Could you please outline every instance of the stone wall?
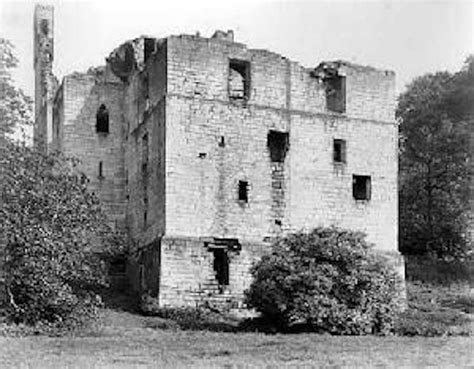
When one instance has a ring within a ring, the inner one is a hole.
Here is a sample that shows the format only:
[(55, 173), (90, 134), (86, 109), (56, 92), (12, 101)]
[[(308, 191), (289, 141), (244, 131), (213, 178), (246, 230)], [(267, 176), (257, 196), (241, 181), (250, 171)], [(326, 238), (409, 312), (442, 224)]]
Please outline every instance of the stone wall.
[[(345, 110), (341, 113), (330, 112), (326, 103), (327, 83), (320, 67), (309, 69), (269, 51), (249, 49), (227, 37), (206, 39), (195, 36), (172, 36), (164, 40), (138, 39), (123, 45), (111, 54), (105, 69), (67, 76), (57, 97), (55, 121), (59, 121), (57, 144), (64, 152), (83, 158), (83, 169), (91, 178), (90, 189), (98, 192), (112, 220), (125, 225), (132, 241), (140, 249), (129, 267), (133, 289), (158, 296), (161, 305), (195, 305), (204, 301), (241, 305), (243, 292), (251, 282), (249, 268), (269, 247), (268, 242), (275, 236), (304, 228), (335, 225), (365, 232), (378, 249), (396, 254), (398, 237), (397, 158), (398, 129), (394, 119), (394, 73), (335, 61), (330, 65), (345, 80)], [(209, 239), (240, 244), (239, 250), (226, 249), (229, 260), (229, 284), (217, 282), (215, 262), (217, 253), (209, 249)], [(369, 200), (355, 200), (353, 193), (353, 175), (371, 176), (371, 196)], [(106, 104), (110, 117), (110, 134), (95, 133), (95, 115), (100, 104)], [(334, 139), (345, 140), (345, 160), (340, 163), (334, 161)], [(151, 47), (153, 41), (155, 53), (144, 55), (146, 46)], [(103, 176), (98, 178), (98, 162), (102, 162)]]
[[(397, 127), (394, 121), (394, 73), (341, 63), (340, 70), (346, 77), (347, 110), (344, 114), (327, 114), (325, 107), (324, 84), (299, 65), (271, 52), (247, 49), (241, 44), (184, 36), (169, 38), (168, 43), (168, 89), (166, 111), (166, 235), (171, 236), (215, 236), (260, 241), (278, 232), (280, 227), (275, 221), (272, 169), (267, 137), (270, 130), (289, 133), (289, 149), (282, 167), (284, 174), (283, 193), (285, 206), (281, 228), (286, 231), (332, 224), (368, 232), (370, 240), (384, 250), (397, 250), (398, 203), (397, 198)], [(250, 96), (246, 101), (232, 101), (228, 95), (229, 58), (250, 61)], [(352, 174), (371, 175), (372, 195), (371, 201), (355, 201), (352, 192)], [(347, 146), (347, 161), (343, 166), (333, 163), (333, 139), (345, 139)], [(246, 181), (249, 185), (248, 203), (238, 200), (238, 181)]]
[(54, 8), (50, 5), (43, 5), (37, 4), (35, 7), (33, 28), (34, 38), (34, 57), (35, 87), (35, 112), (34, 139), (35, 146), (45, 148), (52, 143), (52, 101), (57, 85), (52, 71), (54, 56)]
[[(249, 267), (269, 246), (264, 242), (282, 233), (322, 225), (335, 225), (365, 232), (378, 249), (397, 253), (398, 210), (397, 187), (397, 158), (398, 130), (394, 120), (394, 74), (340, 62), (337, 67), (346, 80), (346, 111), (341, 114), (327, 112), (324, 81), (309, 70), (277, 54), (262, 50), (249, 50), (243, 45), (226, 41), (188, 36), (168, 37), (166, 52), (167, 64), (165, 70), (157, 73), (167, 80), (164, 99), (158, 92), (157, 101), (164, 101), (164, 123), (145, 119), (134, 130), (140, 135), (160, 126), (160, 140), (165, 146), (160, 154), (165, 160), (162, 182), (156, 181), (155, 186), (164, 183), (163, 228), (151, 226), (152, 232), (141, 231), (141, 244), (151, 243), (154, 236), (165, 235), (160, 245), (159, 271), (159, 288), (157, 292), (161, 305), (194, 305), (205, 300), (217, 303), (239, 304), (244, 290), (251, 282)], [(229, 285), (219, 289), (213, 264), (213, 253), (206, 248), (202, 237), (234, 238), (243, 244), (240, 254), (231, 255)], [(250, 86), (246, 98), (236, 100), (229, 98), (229, 77), (230, 59), (249, 63)], [(289, 134), (287, 151), (281, 162), (273, 162), (268, 140), (270, 131)], [(371, 197), (369, 201), (353, 199), (353, 175), (371, 176)], [(333, 139), (346, 140), (345, 163), (335, 163), (333, 156)], [(247, 200), (239, 199), (239, 182), (245, 182), (248, 189)]]
[[(397, 140), (397, 125), (337, 117), (320, 117), (316, 118), (299, 116), (293, 118), (290, 139), (289, 165), (291, 169), (289, 188), (291, 195), (288, 201), (288, 222), (293, 229), (308, 228), (320, 225), (337, 225), (342, 227), (367, 232), (369, 242), (374, 242), (377, 248), (398, 251)], [(354, 200), (352, 190), (353, 175), (371, 175), (371, 199), (368, 201)], [(337, 164), (333, 162), (333, 139), (346, 139), (346, 164)]]
[(225, 306), (239, 308), (243, 306), (243, 293), (249, 286), (251, 282), (250, 268), (253, 262), (259, 259), (268, 248), (268, 245), (263, 243), (257, 244), (242, 243), (240, 251), (229, 251), (229, 285), (220, 287), (217, 282), (213, 265), (214, 259), (213, 252), (206, 245), (205, 241), (194, 238), (172, 238), (166, 237), (161, 240), (161, 266), (159, 300), (161, 306), (195, 306), (206, 303), (219, 307)]
[[(58, 140), (58, 144), (66, 155), (74, 156), (81, 161), (80, 168), (89, 178), (89, 189), (97, 194), (101, 200), (111, 225), (116, 225), (120, 228), (125, 227), (125, 207), (126, 203), (125, 190), (124, 161), (124, 139), (125, 133), (122, 110), (123, 98), (123, 86), (119, 81), (107, 79), (107, 75), (94, 73), (81, 74), (77, 73), (64, 78), (62, 89), (62, 101), (64, 105), (61, 115), (62, 119), (59, 123), (60, 136)], [(109, 114), (109, 133), (96, 133), (96, 113), (102, 103), (106, 106)], [(102, 176), (99, 172), (100, 163), (102, 163)]]
[(165, 233), (165, 129), (166, 51), (165, 47), (160, 47), (147, 61), (147, 68), (131, 76), (125, 93), (124, 112), (127, 127), (125, 160), (126, 164), (127, 210), (127, 221), (130, 237), (141, 246), (147, 245)]

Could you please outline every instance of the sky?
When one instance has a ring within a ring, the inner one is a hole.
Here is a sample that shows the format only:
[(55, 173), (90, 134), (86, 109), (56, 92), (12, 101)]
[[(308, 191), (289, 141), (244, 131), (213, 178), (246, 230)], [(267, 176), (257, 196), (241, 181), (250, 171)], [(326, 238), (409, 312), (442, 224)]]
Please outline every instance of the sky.
[[(198, 30), (203, 37), (210, 37), (216, 29), (226, 30), (233, 29), (236, 41), (247, 44), (251, 48), (267, 49), (281, 54), (308, 67), (314, 67), (324, 60), (342, 59), (365, 65), (394, 70), (397, 75), (397, 91), (401, 92), (414, 77), (430, 72), (445, 70), (454, 72), (460, 69), (465, 59), (470, 53), (474, 53), (473, 34), (474, 1), (326, 1), (268, 1), (258, 0), (220, 1), (202, 0), (188, 1), (103, 0), (99, 1), (42, 1), (55, 6), (55, 43), (54, 72), (59, 78), (75, 71), (85, 71), (91, 66), (103, 65), (105, 57), (122, 42), (143, 35), (162, 37), (172, 34), (195, 34)], [(0, 36), (8, 39), (15, 44), (20, 63), (15, 75), (18, 84), (32, 97), (34, 92), (33, 57), (33, 14), (35, 1), (18, 1), (0, 0)]]

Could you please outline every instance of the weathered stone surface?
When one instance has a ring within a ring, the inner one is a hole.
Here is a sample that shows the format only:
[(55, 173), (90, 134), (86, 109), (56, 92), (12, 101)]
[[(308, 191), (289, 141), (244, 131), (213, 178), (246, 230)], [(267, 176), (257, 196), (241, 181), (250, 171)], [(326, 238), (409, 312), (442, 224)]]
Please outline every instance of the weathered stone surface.
[[(128, 268), (133, 288), (158, 296), (161, 305), (194, 305), (205, 301), (241, 306), (243, 293), (250, 283), (249, 267), (269, 246), (268, 240), (287, 232), (323, 225), (335, 225), (365, 232), (378, 250), (397, 253), (398, 206), (397, 191), (397, 153), (398, 129), (394, 116), (394, 73), (340, 61), (323, 63), (312, 70), (267, 50), (254, 50), (233, 41), (233, 32), (219, 32), (212, 38), (184, 35), (157, 40), (143, 37), (122, 45), (109, 56), (105, 68), (65, 77), (57, 92), (54, 103), (53, 136), (51, 146), (82, 158), (83, 168), (90, 178), (90, 188), (99, 194), (112, 221), (129, 233), (130, 242), (139, 247)], [(344, 96), (342, 113), (328, 112), (325, 76), (329, 69), (344, 79), (344, 91), (339, 91), (337, 96)], [(215, 265), (215, 252), (209, 250), (209, 239), (227, 250), (229, 282), (226, 286), (218, 286), (216, 275), (222, 268)], [(371, 176), (371, 199), (364, 201), (354, 200), (352, 189), (353, 175)], [(109, 112), (110, 133), (106, 134), (95, 132), (95, 114), (102, 103)], [(281, 133), (285, 139), (285, 155), (271, 154), (270, 131)], [(333, 139), (345, 140), (346, 163), (333, 163)], [(239, 92), (235, 94), (235, 73), (231, 76), (231, 62), (237, 65), (238, 77), (244, 77)], [(46, 129), (48, 114), (37, 116), (37, 125)], [(246, 197), (239, 193), (239, 182), (246, 182)], [(237, 240), (240, 250), (233, 250), (233, 240)], [(98, 176), (99, 164), (103, 169), (102, 177)]]

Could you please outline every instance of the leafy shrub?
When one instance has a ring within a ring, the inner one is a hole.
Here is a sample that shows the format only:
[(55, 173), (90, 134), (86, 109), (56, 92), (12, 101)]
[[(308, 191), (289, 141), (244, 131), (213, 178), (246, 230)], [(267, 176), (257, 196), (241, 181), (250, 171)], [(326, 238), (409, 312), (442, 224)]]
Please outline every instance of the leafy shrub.
[(0, 210), (1, 222), (0, 231), (3, 235), (5, 258), (5, 280), (10, 317), (17, 323), (22, 322), (32, 325), (42, 322), (47, 325), (80, 326), (95, 315), (102, 302), (95, 291), (106, 285), (106, 266), (100, 253), (106, 254), (116, 245), (117, 237), (112, 238), (97, 197), (87, 191), (87, 178), (77, 170), (77, 161), (58, 154), (48, 154), (20, 145), (9, 143), (1, 151), (1, 163), (6, 179), (1, 190), (3, 205)]
[(276, 241), (270, 254), (264, 256), (251, 270), (254, 280), (246, 294), (246, 303), (263, 314), (266, 319), (273, 322), (278, 329), (291, 329), (298, 326), (311, 331), (323, 331), (335, 334), (349, 334), (388, 333), (393, 327), (394, 319), (397, 311), (400, 282), (396, 272), (378, 255), (370, 251), (371, 246), (366, 242), (363, 234), (336, 228), (317, 228), (308, 233), (301, 232), (289, 235)]

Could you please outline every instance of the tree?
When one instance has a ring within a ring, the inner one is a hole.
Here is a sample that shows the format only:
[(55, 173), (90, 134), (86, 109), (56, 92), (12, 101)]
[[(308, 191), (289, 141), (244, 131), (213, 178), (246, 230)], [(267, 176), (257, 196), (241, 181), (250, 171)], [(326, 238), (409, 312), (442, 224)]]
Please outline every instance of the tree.
[(40, 321), (51, 323), (81, 322), (93, 312), (100, 302), (96, 289), (107, 285), (106, 266), (103, 256), (121, 252), (124, 244), (122, 238), (110, 229), (97, 197), (87, 191), (87, 178), (77, 168), (78, 161), (58, 153), (46, 153), (10, 140), (8, 136), (17, 125), (31, 124), (31, 101), (12, 81), (11, 72), (18, 64), (11, 42), (0, 38), (0, 215), (0, 252), (5, 262), (0, 264), (0, 276), (4, 281), (10, 314), (15, 320), (33, 324)]
[(404, 253), (418, 254), (430, 253), (439, 257), (464, 255), (468, 248), (467, 229), (469, 210), (469, 133), (472, 129), (472, 101), (474, 101), (473, 87), (473, 57), (467, 60), (464, 70), (454, 75), (444, 72), (424, 75), (414, 80), (408, 87), (407, 91), (400, 96), (396, 115), (400, 121), (400, 250)]
[(10, 313), (15, 320), (33, 324), (40, 321), (52, 323), (62, 323), (72, 319), (84, 317), (98, 305), (97, 289), (106, 285), (106, 266), (100, 253), (108, 253), (116, 246), (108, 242), (111, 230), (108, 226), (97, 197), (87, 191), (87, 178), (76, 169), (77, 161), (67, 158), (60, 154), (47, 154), (20, 144), (8, 142), (1, 151), (1, 164), (6, 175), (2, 190), (3, 205), (0, 210), (1, 223), (0, 229), (6, 244), (5, 275), (6, 287), (10, 302)]
[(0, 140), (8, 134), (10, 134), (14, 131), (15, 127), (28, 125), (32, 125), (32, 101), (30, 97), (25, 94), (22, 90), (14, 85), (12, 77), (12, 70), (18, 66), (18, 60), (14, 53), (14, 48), (12, 43), (4, 38), (0, 38)]
[(246, 300), (250, 307), (254, 307), (272, 324), (279, 328), (286, 329), (296, 325), (307, 330), (329, 332), (335, 334), (353, 334), (388, 333), (393, 327), (395, 315), (400, 305), (401, 287), (398, 275), (382, 258), (370, 250), (371, 245), (366, 242), (364, 234), (336, 228), (318, 228), (306, 233), (301, 232), (289, 235), (276, 241), (272, 247), (272, 252), (264, 256), (252, 269), (253, 281), (246, 295)]

